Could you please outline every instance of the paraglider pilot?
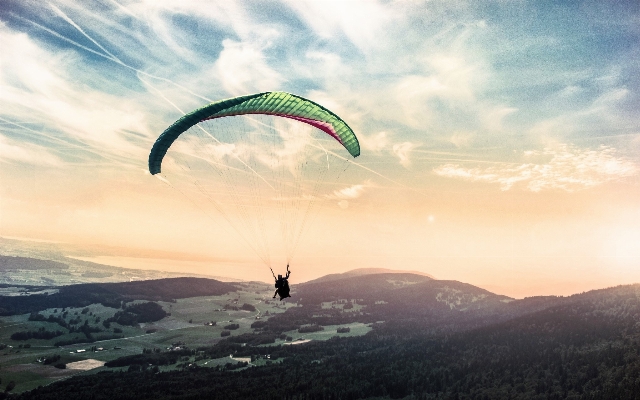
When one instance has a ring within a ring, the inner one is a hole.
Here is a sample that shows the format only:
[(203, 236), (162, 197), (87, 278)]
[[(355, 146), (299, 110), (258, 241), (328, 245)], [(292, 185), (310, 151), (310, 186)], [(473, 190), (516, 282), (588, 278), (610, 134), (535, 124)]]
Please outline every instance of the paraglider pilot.
[(279, 295), (281, 301), (285, 298), (291, 297), (289, 293), (290, 291), (288, 280), (290, 273), (289, 268), (289, 264), (287, 264), (287, 272), (285, 277), (279, 274), (275, 282), (275, 287), (276, 289), (273, 298), (276, 298), (276, 295)]

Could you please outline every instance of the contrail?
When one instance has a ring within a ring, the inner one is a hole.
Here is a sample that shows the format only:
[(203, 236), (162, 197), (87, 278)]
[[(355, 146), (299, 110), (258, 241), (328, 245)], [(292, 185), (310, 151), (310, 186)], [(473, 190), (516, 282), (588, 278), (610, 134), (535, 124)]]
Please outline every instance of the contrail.
[(139, 20), (138, 16), (136, 15), (127, 8), (116, 1), (114, 0), (110, 0), (110, 1), (123, 11), (132, 17)]
[(623, 137), (636, 136), (640, 135), (640, 132), (634, 132), (630, 133), (627, 133), (611, 135), (599, 136), (591, 136), (579, 138), (575, 138), (571, 140), (575, 141), (580, 141), (595, 140), (606, 139)]
[[(32, 124), (36, 125), (41, 123), (38, 122), (28, 122), (22, 121), (21, 124)], [(15, 123), (9, 122), (3, 122), (5, 123), (0, 123), (0, 125), (12, 125)]]
[[(109, 60), (116, 62), (114, 59), (106, 55), (76, 42), (62, 35), (57, 32), (50, 29), (36, 22), (22, 17), (17, 15), (13, 14), (13, 17), (29, 23), (47, 32), (60, 39), (72, 44), (77, 47)], [(122, 62), (121, 65), (126, 66)]]
[(121, 64), (124, 64), (120, 59), (111, 53), (90, 36), (88, 34), (60, 9), (54, 5), (50, 3), (48, 3), (51, 8), (66, 21), (70, 24), (75, 28), (94, 44), (108, 55), (114, 60)]
[(146, 76), (150, 78), (166, 82), (196, 97), (209, 102), (213, 102), (212, 99), (202, 96), (192, 91), (186, 87), (169, 79), (157, 76), (138, 69), (127, 64), (118, 59), (108, 55), (101, 53), (76, 42), (53, 30), (42, 25), (14, 14), (15, 18), (25, 21), (79, 48), (104, 58), (133, 71)]
[(429, 150), (413, 149), (412, 152), (418, 153), (429, 154), (442, 155), (463, 156), (477, 156), (477, 154), (459, 153), (453, 152), (435, 151)]
[(428, 158), (415, 158), (414, 160), (419, 161), (423, 161), (446, 162), (455, 162), (470, 163), (489, 164), (512, 165), (519, 165), (523, 163), (512, 162), (492, 161), (482, 160), (470, 159), (466, 159), (444, 158), (438, 158), (432, 157)]
[(96, 155), (114, 162), (129, 167), (135, 164), (130, 164), (117, 160), (108, 157), (103, 153), (99, 153), (91, 149), (91, 145), (81, 142), (84, 146), (69, 142), (65, 140), (40, 132), (28, 127), (23, 125), (6, 119), (0, 116), (0, 121), (4, 122), (9, 125), (13, 125), (22, 129), (36, 134), (38, 138), (44, 137), (53, 141), (59, 142), (67, 146), (77, 148)]
[(151, 84), (143, 79), (139, 76), (137, 78), (142, 82), (147, 85), (154, 91), (164, 100), (172, 106), (177, 110), (183, 115), (187, 114), (184, 111), (164, 95), (161, 91)]

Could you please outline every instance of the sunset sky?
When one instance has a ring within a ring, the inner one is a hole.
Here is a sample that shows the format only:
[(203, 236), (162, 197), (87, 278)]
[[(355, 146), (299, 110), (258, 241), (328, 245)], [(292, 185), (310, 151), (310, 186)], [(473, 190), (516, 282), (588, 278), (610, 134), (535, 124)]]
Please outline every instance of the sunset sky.
[[(291, 261), (293, 283), (356, 268), (388, 268), (422, 271), (440, 279), (454, 279), (510, 296), (565, 295), (602, 287), (640, 282), (640, 2), (454, 1), (123, 1), (57, 1), (7, 0), (0, 2), (0, 236), (61, 242), (85, 259), (120, 266), (180, 270), (247, 280), (271, 280), (269, 269), (221, 215), (201, 208), (172, 186), (148, 173), (147, 157), (157, 136), (184, 113), (216, 100), (264, 91), (286, 91), (311, 99), (343, 117), (359, 138), (362, 152), (341, 176), (317, 194), (323, 199)], [(275, 247), (272, 267), (281, 271), (285, 266)]]

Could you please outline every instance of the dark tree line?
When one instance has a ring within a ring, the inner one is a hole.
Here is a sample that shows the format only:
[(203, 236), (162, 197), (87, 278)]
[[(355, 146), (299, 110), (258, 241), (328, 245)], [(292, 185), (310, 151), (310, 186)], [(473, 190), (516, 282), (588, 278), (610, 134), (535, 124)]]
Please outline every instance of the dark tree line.
[(65, 333), (59, 330), (55, 331), (49, 331), (44, 328), (40, 328), (35, 331), (22, 331), (16, 332), (11, 335), (11, 339), (18, 341), (23, 341), (31, 339), (41, 339), (48, 340), (64, 334)]
[(100, 303), (107, 307), (121, 308), (123, 302), (130, 302), (134, 300), (167, 301), (184, 298), (219, 295), (237, 291), (236, 285), (226, 283), (211, 279), (195, 278), (171, 278), (165, 279), (131, 282), (82, 284), (57, 287), (58, 292), (53, 294), (43, 294), (23, 296), (0, 296), (0, 315), (10, 315), (39, 312), (48, 308), (86, 307), (92, 304)]
[(124, 310), (116, 312), (114, 316), (107, 319), (102, 323), (107, 327), (109, 323), (114, 322), (126, 326), (134, 326), (139, 323), (152, 322), (158, 321), (169, 315), (160, 305), (154, 302), (148, 302), (144, 303), (140, 303), (125, 307)]

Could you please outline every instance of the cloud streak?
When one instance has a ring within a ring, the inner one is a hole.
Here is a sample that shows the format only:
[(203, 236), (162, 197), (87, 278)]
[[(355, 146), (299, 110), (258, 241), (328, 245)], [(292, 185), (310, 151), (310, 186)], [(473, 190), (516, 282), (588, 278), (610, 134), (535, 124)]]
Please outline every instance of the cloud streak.
[(33, 165), (52, 166), (57, 167), (62, 165), (63, 163), (61, 159), (49, 153), (48, 149), (33, 145), (27, 146), (22, 143), (13, 141), (4, 136), (0, 135), (0, 161), (5, 162), (14, 162), (25, 163)]
[(466, 168), (456, 164), (447, 164), (437, 167), (433, 171), (436, 175), (449, 178), (453, 178), (476, 182), (494, 183), (499, 184), (501, 190), (505, 191), (517, 186), (533, 192), (558, 189), (570, 192), (600, 185), (612, 181), (636, 175), (639, 169), (637, 165), (627, 158), (618, 156), (616, 150), (610, 147), (602, 146), (596, 150), (580, 149), (574, 146), (566, 145), (560, 145), (555, 148), (546, 148), (542, 151), (526, 151), (524, 157), (530, 159), (547, 159), (547, 161), (525, 163), (514, 166), (501, 166)]
[(358, 198), (362, 196), (367, 188), (369, 188), (372, 186), (370, 181), (360, 184), (354, 185), (337, 190), (327, 197), (333, 199), (346, 200), (350, 200)]
[(397, 144), (393, 145), (392, 152), (398, 157), (400, 164), (406, 168), (410, 167), (411, 161), (410, 156), (412, 151), (420, 146), (414, 143), (408, 142), (404, 142)]

